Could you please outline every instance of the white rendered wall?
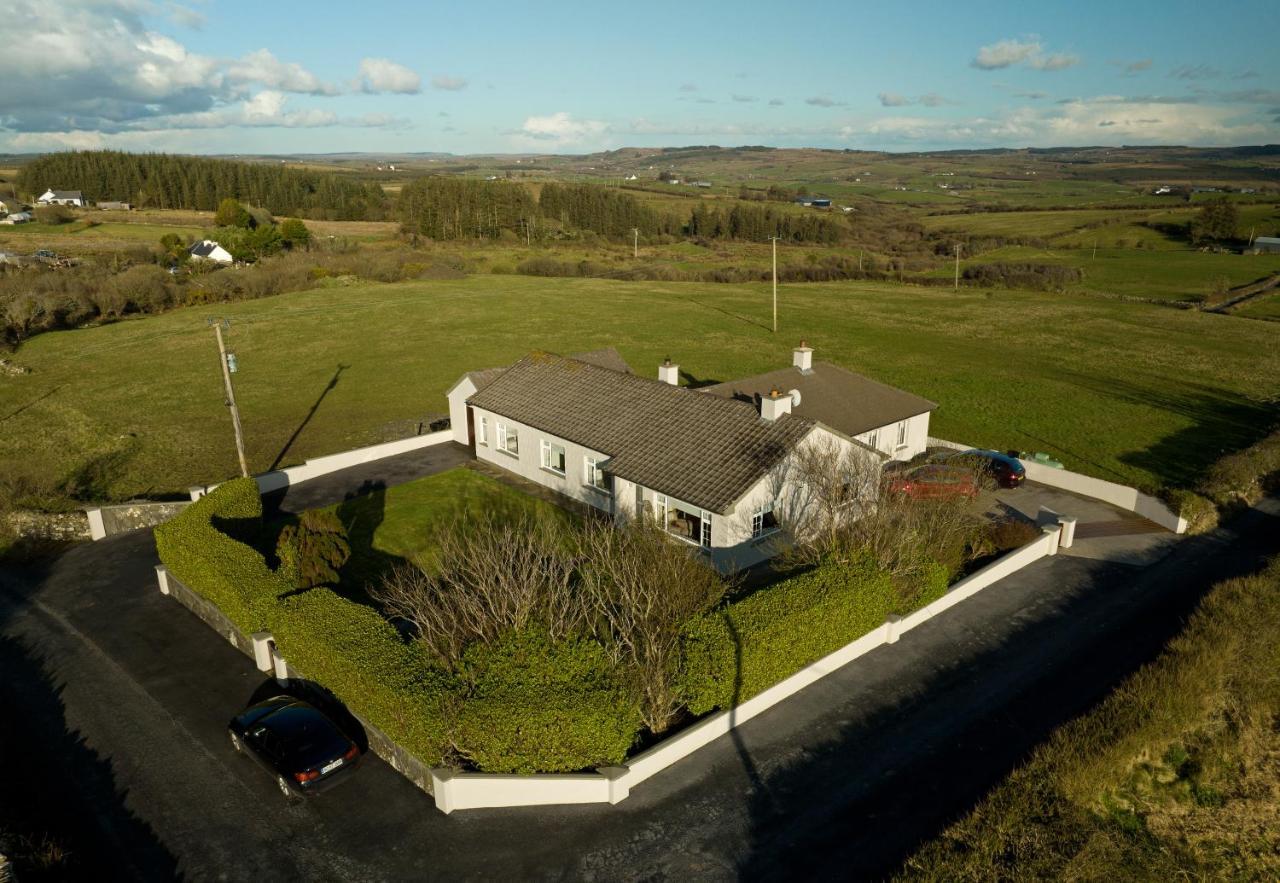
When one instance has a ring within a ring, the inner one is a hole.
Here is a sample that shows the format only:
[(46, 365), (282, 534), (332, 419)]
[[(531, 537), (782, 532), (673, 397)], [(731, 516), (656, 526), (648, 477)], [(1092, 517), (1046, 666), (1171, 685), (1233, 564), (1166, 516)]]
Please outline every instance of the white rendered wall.
[(463, 445), (469, 445), (466, 399), (476, 392), (476, 386), (470, 377), (463, 377), (447, 395), (453, 441)]

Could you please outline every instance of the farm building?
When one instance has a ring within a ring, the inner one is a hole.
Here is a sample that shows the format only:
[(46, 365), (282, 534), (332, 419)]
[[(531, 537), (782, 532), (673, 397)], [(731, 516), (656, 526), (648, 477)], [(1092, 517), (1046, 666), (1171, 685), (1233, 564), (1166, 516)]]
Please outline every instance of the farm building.
[(81, 207), (85, 207), (85, 200), (81, 191), (61, 191), (50, 189), (36, 199), (39, 205), (57, 205)]
[(1280, 253), (1280, 237), (1260, 237), (1255, 238), (1253, 243), (1246, 251), (1246, 253), (1258, 254), (1271, 253)]
[(0, 225), (13, 225), (31, 222), (33, 218), (30, 212), (22, 211), (10, 213), (0, 218)]
[(105, 211), (131, 211), (132, 207), (130, 203), (117, 201), (101, 201), (96, 204), (97, 209)]
[(188, 254), (193, 261), (209, 261), (222, 264), (229, 264), (234, 262), (232, 255), (218, 243), (212, 240), (203, 240), (192, 245), (188, 249)]
[(698, 390), (679, 386), (679, 368), (668, 360), (658, 368), (658, 379), (638, 377), (612, 348), (570, 357), (535, 351), (509, 367), (467, 373), (447, 392), (454, 440), (473, 447), (477, 458), (616, 518), (632, 518), (647, 512), (672, 536), (702, 551), (719, 570), (730, 571), (763, 561), (781, 551), (777, 514), (803, 509), (805, 486), (795, 468), (813, 445), (824, 455), (856, 457), (878, 469), (885, 461), (906, 460), (926, 449), (932, 402), (812, 358), (813, 351), (802, 343), (788, 368)]
[(821, 208), (830, 208), (832, 204), (831, 198), (815, 197), (806, 197), (798, 197), (796, 201), (799, 205)]

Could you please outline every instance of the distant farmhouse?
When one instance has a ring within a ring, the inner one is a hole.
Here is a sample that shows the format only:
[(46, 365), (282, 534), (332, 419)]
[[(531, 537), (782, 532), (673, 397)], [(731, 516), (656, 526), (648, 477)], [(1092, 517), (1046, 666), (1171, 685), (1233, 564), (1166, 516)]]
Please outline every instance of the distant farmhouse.
[(50, 188), (36, 200), (39, 205), (55, 205), (84, 207), (86, 202), (81, 191), (57, 191)]
[(218, 243), (212, 240), (203, 240), (192, 245), (188, 248), (188, 254), (193, 261), (208, 261), (221, 264), (230, 264), (234, 262), (232, 255)]
[(102, 201), (97, 203), (96, 207), (100, 210), (105, 211), (131, 211), (132, 207), (130, 203), (117, 201)]
[(24, 211), (18, 211), (9, 213), (0, 218), (0, 225), (13, 225), (31, 222), (33, 217), (30, 212)]
[(1252, 254), (1263, 254), (1280, 253), (1280, 237), (1263, 237), (1261, 236), (1256, 238), (1250, 247), (1245, 250), (1245, 253)]
[(830, 208), (832, 204), (832, 199), (823, 197), (805, 197), (797, 197), (796, 202), (801, 205), (819, 208)]
[(535, 351), (511, 366), (469, 372), (447, 392), (454, 440), (474, 448), (477, 458), (619, 519), (649, 513), (668, 534), (704, 552), (713, 564), (726, 571), (749, 566), (777, 554), (780, 517), (805, 495), (803, 481), (791, 470), (801, 450), (817, 444), (823, 456), (851, 454), (876, 466), (892, 460), (907, 460), (926, 449), (932, 402), (813, 358), (813, 351), (801, 342), (789, 367), (697, 390), (679, 386), (679, 368), (668, 360), (659, 367), (657, 380), (635, 376), (615, 350), (609, 349), (567, 357)]

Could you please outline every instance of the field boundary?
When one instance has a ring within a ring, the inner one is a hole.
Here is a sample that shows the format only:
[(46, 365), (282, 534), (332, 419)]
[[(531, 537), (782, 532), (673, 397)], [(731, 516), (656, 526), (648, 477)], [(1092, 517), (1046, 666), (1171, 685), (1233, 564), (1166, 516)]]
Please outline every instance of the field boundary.
[[(1026, 470), (1026, 478), (1031, 481), (1102, 501), (1134, 513), (1176, 534), (1184, 534), (1188, 526), (1187, 520), (1173, 511), (1161, 500), (1131, 487), (1066, 470), (1051, 467), (1033, 460), (1020, 459)], [(927, 445), (961, 450), (970, 450), (976, 447), (929, 436)]]

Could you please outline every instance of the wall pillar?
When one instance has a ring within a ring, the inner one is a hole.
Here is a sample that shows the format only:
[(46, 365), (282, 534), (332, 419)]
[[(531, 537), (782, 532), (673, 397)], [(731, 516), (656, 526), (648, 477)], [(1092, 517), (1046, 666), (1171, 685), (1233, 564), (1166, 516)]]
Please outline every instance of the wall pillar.
[(629, 787), (626, 778), (630, 771), (626, 766), (611, 766), (597, 769), (598, 773), (608, 781), (608, 801), (611, 805), (615, 805), (629, 796)]
[(274, 655), (274, 641), (271, 633), (266, 631), (254, 632), (250, 637), (252, 642), (256, 667), (264, 673), (273, 671), (275, 666)]
[(1046, 556), (1056, 555), (1059, 546), (1062, 529), (1060, 525), (1042, 527), (1042, 534), (1047, 535), (1051, 535), (1052, 538), (1046, 550)]
[(1059, 548), (1067, 549), (1072, 547), (1078, 519), (1074, 516), (1063, 515), (1059, 517), (1059, 522), (1061, 526), (1061, 534), (1059, 540)]
[(449, 769), (431, 769), (430, 774), (432, 785), (432, 792), (438, 810), (446, 814), (450, 813), (454, 810), (451, 791), (451, 784), (455, 772)]
[(277, 649), (273, 646), (271, 651), (272, 663), (277, 684), (282, 687), (287, 687), (289, 680), (286, 660), (280, 655)]
[(168, 579), (168, 570), (163, 564), (155, 566), (156, 575), (159, 588), (162, 594), (167, 595), (171, 594)]
[(97, 508), (85, 509), (89, 525), (91, 540), (96, 541), (106, 537), (106, 531), (101, 509)]
[(886, 618), (883, 628), (884, 637), (883, 642), (887, 644), (892, 644), (897, 642), (900, 636), (899, 625), (902, 617), (896, 614), (889, 614)]

